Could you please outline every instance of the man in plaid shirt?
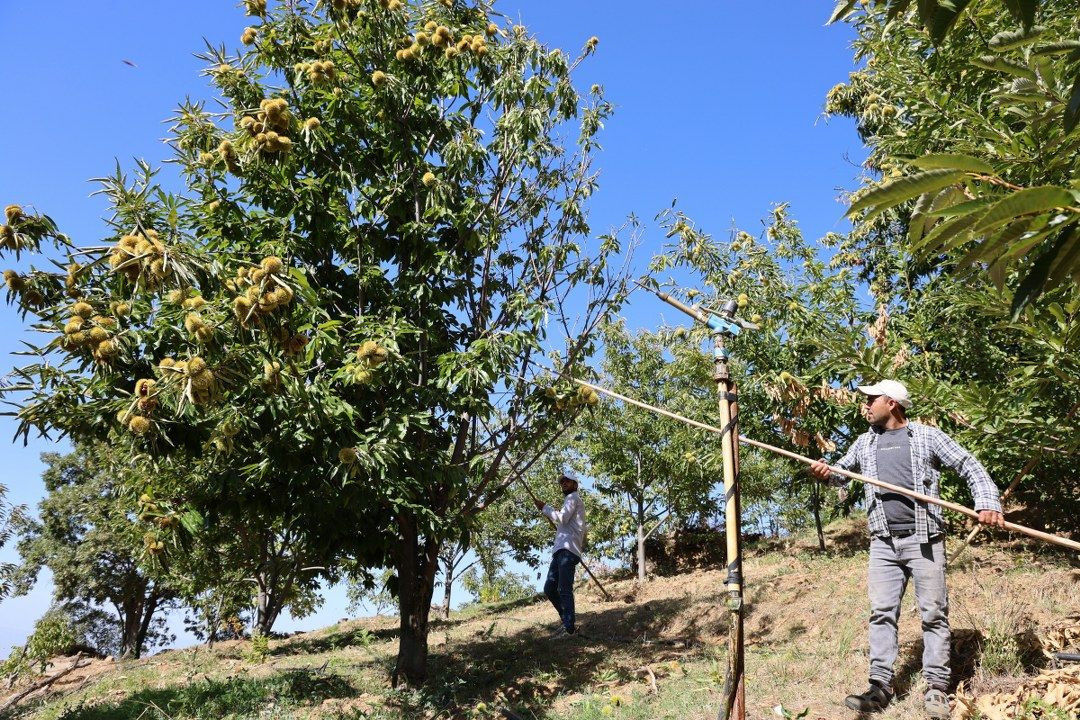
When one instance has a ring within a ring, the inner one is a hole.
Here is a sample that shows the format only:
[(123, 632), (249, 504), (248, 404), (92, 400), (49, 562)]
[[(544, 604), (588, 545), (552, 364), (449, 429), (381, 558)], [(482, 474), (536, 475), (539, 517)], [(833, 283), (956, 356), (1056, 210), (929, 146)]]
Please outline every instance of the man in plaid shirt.
[[(948, 720), (950, 711), (947, 693), (951, 683), (947, 588), (945, 582), (944, 528), (941, 507), (866, 484), (865, 489), (869, 530), (871, 537), (868, 579), (869, 602), (870, 686), (865, 693), (847, 696), (845, 705), (862, 713), (883, 710), (892, 699), (893, 665), (898, 653), (897, 632), (901, 601), (909, 578), (914, 579), (916, 598), (921, 612), (924, 644), (923, 671), (927, 684), (925, 707), (931, 719)], [(865, 396), (864, 411), (870, 426), (835, 465), (930, 497), (939, 498), (940, 465), (949, 466), (969, 484), (981, 524), (1004, 526), (998, 490), (981, 464), (941, 430), (907, 420), (907, 409), (912, 405), (905, 385), (894, 380), (884, 380), (876, 384), (857, 388)], [(820, 460), (809, 469), (819, 479), (839, 486), (849, 481)]]

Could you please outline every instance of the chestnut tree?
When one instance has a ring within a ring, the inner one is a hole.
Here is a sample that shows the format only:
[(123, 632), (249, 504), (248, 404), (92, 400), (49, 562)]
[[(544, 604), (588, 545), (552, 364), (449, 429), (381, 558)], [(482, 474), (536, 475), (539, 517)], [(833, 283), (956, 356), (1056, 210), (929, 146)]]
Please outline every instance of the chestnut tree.
[[(400, 649), (393, 679), (417, 683), (426, 676), (428, 616), (440, 550), (468, 534), (477, 514), (549, 438), (569, 424), (579, 404), (569, 387), (537, 388), (538, 360), (570, 372), (589, 353), (598, 321), (625, 298), (626, 256), (615, 234), (590, 240), (586, 203), (598, 185), (592, 157), (610, 108), (598, 85), (579, 95), (571, 71), (597, 48), (597, 38), (586, 39), (577, 58), (548, 47), (480, 2), (373, 0), (292, 1), (268, 6), (264, 0), (247, 0), (251, 22), (239, 53), (209, 47), (206, 73), (219, 94), (217, 107), (189, 101), (178, 107), (170, 140), (183, 181), (180, 191), (163, 186), (147, 164), (99, 180), (112, 212), (104, 238), (78, 246), (24, 199), (7, 207), (3, 252), (39, 253), (52, 263), (6, 275), (10, 298), (46, 337), (14, 386), (21, 430), (106, 440), (157, 468), (145, 487), (128, 488), (131, 498), (151, 496), (161, 518), (146, 537), (146, 553), (164, 563), (224, 529), (236, 537), (268, 528), (304, 551), (307, 567), (332, 578), (339, 567), (395, 568), (390, 583), (400, 608)], [(552, 324), (563, 339), (547, 342)]]

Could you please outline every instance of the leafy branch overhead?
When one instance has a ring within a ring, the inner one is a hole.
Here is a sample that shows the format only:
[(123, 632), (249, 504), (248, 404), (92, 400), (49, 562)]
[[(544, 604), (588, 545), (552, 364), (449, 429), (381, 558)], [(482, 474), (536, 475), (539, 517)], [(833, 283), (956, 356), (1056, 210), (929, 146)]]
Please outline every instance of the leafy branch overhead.
[[(883, 11), (888, 19), (892, 20), (913, 13), (919, 22), (926, 30), (936, 44), (941, 44), (964, 12), (970, 6), (980, 4), (978, 0), (918, 0), (913, 4), (911, 0), (839, 0), (828, 22), (832, 23), (845, 19), (860, 6), (865, 7), (870, 4), (876, 10)], [(1011, 16), (1026, 31), (1032, 29), (1041, 0), (1000, 0)], [(982, 5), (989, 4), (998, 0), (983, 0)]]
[(1076, 190), (1051, 185), (1023, 188), (1006, 183), (986, 162), (971, 157), (956, 155), (928, 155), (909, 163), (919, 172), (884, 182), (858, 195), (847, 213), (865, 223), (899, 205), (915, 199), (908, 235), (912, 252), (929, 256), (959, 253), (961, 265), (980, 264), (986, 266), (991, 277), (1001, 287), (1004, 283), (1006, 271), (1030, 250), (1048, 240), (1047, 245), (1019, 284), (1013, 306), (1014, 314), (1043, 292), (1069, 280), (1080, 285), (1080, 198)]
[(1048, 3), (1040, 9), (1039, 24), (1033, 24), (1035, 3), (1008, 3), (1011, 16), (991, 2), (968, 4), (965, 19), (945, 38), (925, 38), (909, 21), (926, 10), (923, 5), (899, 15), (879, 3), (843, 14), (860, 32), (857, 55), (867, 63), (828, 95), (827, 112), (857, 116), (861, 133), (875, 148), (867, 165), (883, 174), (853, 196), (849, 214), (858, 221), (856, 235), (872, 233), (875, 226), (897, 220), (907, 224), (908, 251), (926, 266), (984, 268), (997, 286), (1013, 289), (1013, 317), (1040, 295), (1061, 287), (1080, 283), (1080, 194), (1074, 180), (1075, 155), (1080, 148), (1080, 26), (1076, 13)]

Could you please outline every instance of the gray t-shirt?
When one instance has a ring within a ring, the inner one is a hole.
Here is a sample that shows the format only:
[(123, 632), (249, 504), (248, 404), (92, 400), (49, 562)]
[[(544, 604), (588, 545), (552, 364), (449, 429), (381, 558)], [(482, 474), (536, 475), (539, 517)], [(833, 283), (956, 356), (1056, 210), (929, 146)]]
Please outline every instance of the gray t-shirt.
[[(912, 467), (908, 428), (903, 428), (882, 432), (878, 437), (876, 445), (876, 459), (879, 480), (908, 489), (914, 489), (914, 478)], [(888, 526), (892, 533), (899, 531), (907, 532), (915, 529), (915, 503), (910, 497), (883, 490), (881, 497)]]

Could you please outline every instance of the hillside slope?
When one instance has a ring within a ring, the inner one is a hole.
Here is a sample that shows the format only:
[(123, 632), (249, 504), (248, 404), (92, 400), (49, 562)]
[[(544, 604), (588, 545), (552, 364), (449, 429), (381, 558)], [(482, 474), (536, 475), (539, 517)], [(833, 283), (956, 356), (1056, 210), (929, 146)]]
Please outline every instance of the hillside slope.
[[(392, 691), (388, 681), (396, 649), (396, 618), (357, 620), (271, 643), (266, 658), (254, 657), (249, 641), (166, 652), (138, 661), (98, 661), (55, 682), (48, 696), (22, 704), (17, 717), (66, 720), (186, 718), (496, 718), (505, 707), (521, 718), (584, 720), (596, 718), (705, 720), (716, 717), (723, 678), (727, 628), (721, 570), (699, 570), (638, 585), (633, 579), (604, 581), (616, 599), (605, 602), (592, 587), (580, 585), (577, 595), (583, 638), (551, 639), (557, 617), (542, 597), (500, 606), (472, 607), (436, 624), (431, 636), (431, 682), (421, 690)], [(829, 528), (829, 554), (818, 554), (807, 541), (747, 553), (747, 716), (753, 718), (775, 717), (778, 704), (795, 713), (809, 708), (809, 718), (855, 719), (842, 703), (845, 694), (865, 688), (866, 669), (865, 541), (858, 521), (845, 521)], [(1060, 555), (1032, 555), (1019, 548), (980, 547), (968, 552), (950, 571), (951, 616), (954, 632), (954, 676), (967, 696), (1012, 690), (1047, 663), (1041, 647), (1080, 635), (1080, 615), (1080, 571), (1080, 563)], [(879, 717), (885, 720), (922, 719), (919, 621), (910, 587), (904, 603), (897, 677), (902, 698)], [(1069, 711), (1032, 706), (1030, 717), (1067, 720)]]

